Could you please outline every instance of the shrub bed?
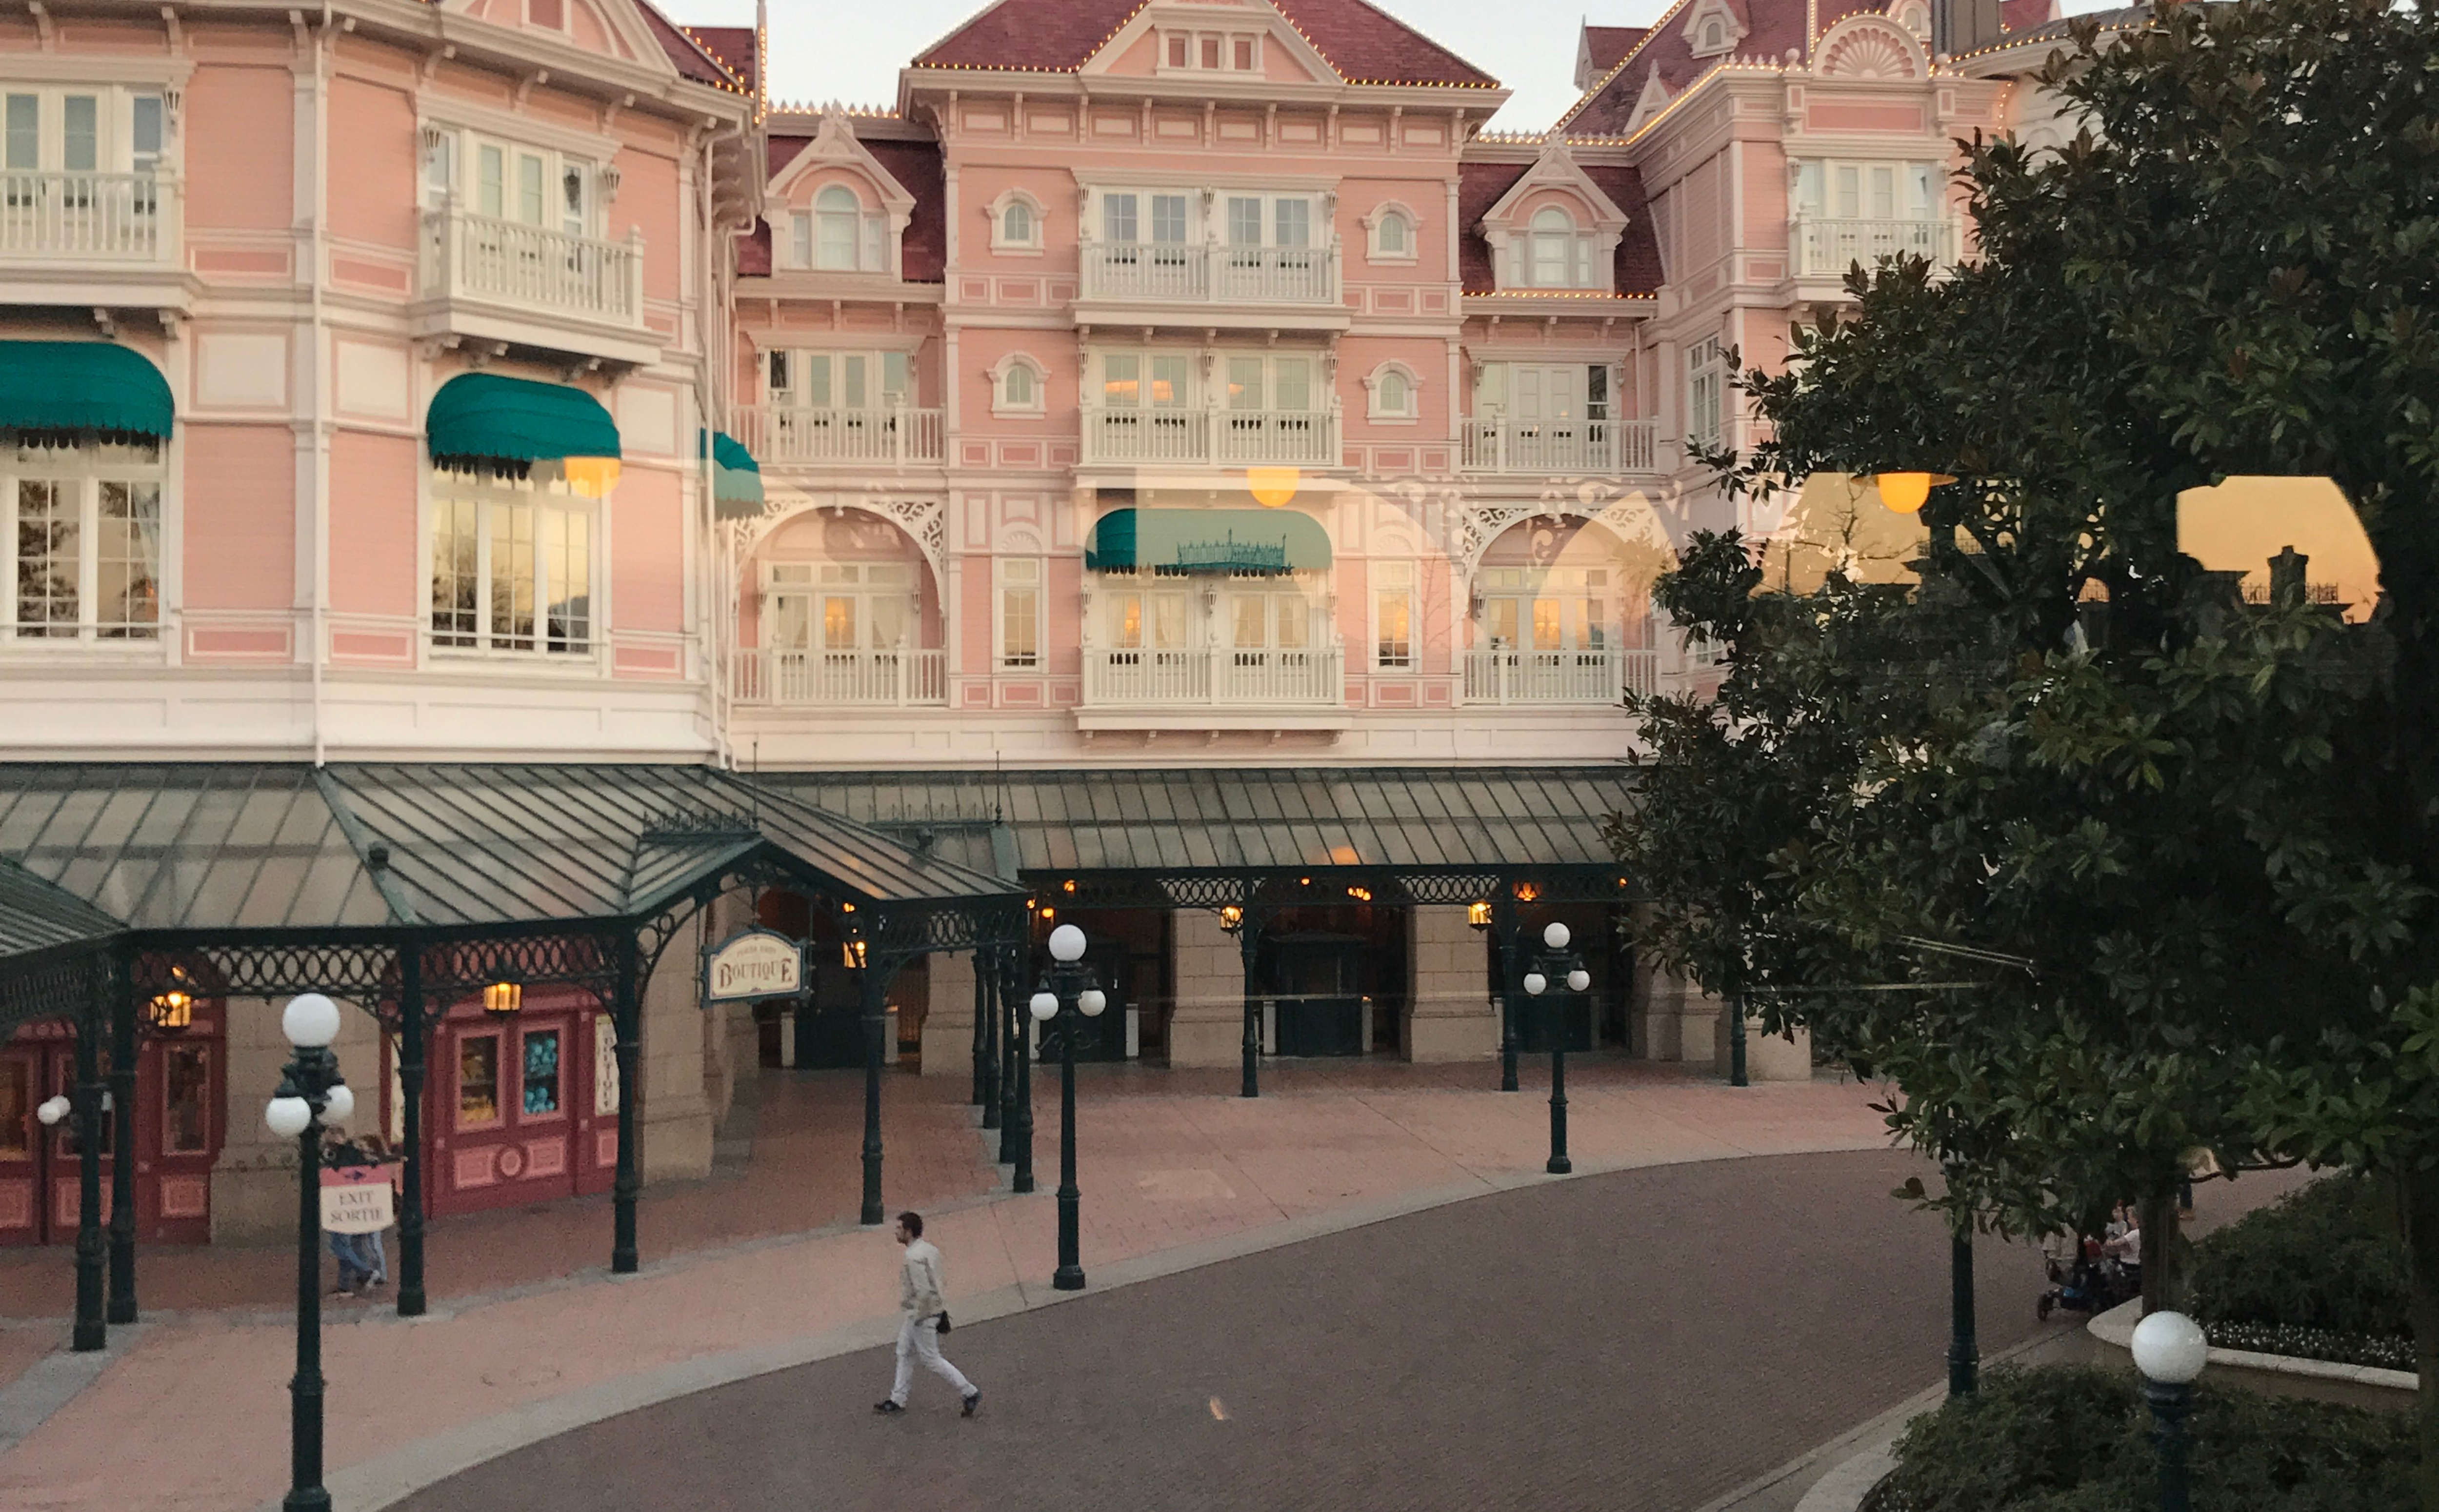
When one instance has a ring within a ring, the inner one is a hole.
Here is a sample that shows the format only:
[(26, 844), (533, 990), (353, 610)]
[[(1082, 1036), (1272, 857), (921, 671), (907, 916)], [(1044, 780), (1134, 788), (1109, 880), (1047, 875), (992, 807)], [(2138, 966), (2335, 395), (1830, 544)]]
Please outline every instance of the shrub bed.
[[(1978, 1395), (1915, 1419), (1896, 1448), (1899, 1468), (1867, 1498), (1862, 1512), (2148, 1512), (2156, 1506), (2156, 1457), (2146, 1436), (2151, 1422), (2130, 1373), (2078, 1366), (1988, 1371)], [(2194, 1512), (2356, 1512), (2413, 1505), (2413, 1415), (2205, 1388), (2199, 1392), (2191, 1423)]]
[(2410, 1322), (2410, 1258), (2397, 1231), (2392, 1199), (2380, 1183), (2345, 1173), (2326, 1177), (2212, 1234), (2195, 1247), (2188, 1306), (2215, 1345), (2409, 1371), (2416, 1368)]

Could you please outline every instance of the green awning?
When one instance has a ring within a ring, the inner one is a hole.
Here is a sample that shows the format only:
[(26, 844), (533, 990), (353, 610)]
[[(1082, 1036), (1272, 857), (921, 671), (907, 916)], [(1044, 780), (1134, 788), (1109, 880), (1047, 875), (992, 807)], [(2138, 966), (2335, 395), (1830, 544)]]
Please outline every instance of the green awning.
[(533, 461), (580, 457), (620, 458), (620, 437), (611, 416), (590, 394), (579, 388), (484, 373), (469, 373), (452, 379), (434, 395), (426, 415), (427, 447), (434, 459)]
[(1086, 544), (1086, 564), (1089, 569), (1215, 574), (1326, 570), (1333, 561), (1327, 535), (1316, 518), (1291, 509), (1128, 508), (1113, 509), (1095, 525)]
[(168, 438), (172, 432), (173, 403), (170, 389), (157, 367), (132, 349), (101, 342), (0, 341), (0, 427), (29, 431), (84, 431)]
[(722, 520), (751, 518), (762, 512), (766, 498), (757, 463), (744, 445), (724, 433), (704, 432), (699, 441), (699, 449), (706, 445), (713, 467), (714, 518)]

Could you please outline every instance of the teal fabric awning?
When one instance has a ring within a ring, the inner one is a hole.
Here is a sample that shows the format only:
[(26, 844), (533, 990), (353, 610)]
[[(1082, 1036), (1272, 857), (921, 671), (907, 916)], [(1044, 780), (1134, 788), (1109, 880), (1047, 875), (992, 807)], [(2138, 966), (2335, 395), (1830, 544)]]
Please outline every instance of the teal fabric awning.
[(1096, 523), (1086, 544), (1086, 566), (1094, 571), (1132, 570), (1177, 574), (1277, 573), (1327, 569), (1333, 560), (1327, 534), (1316, 518), (1291, 509), (1128, 508), (1114, 509)]
[(427, 448), (434, 459), (492, 459), (525, 462), (579, 457), (620, 458), (620, 437), (610, 414), (588, 393), (579, 388), (485, 373), (467, 373), (448, 381), (434, 396), (426, 416)]
[(719, 520), (751, 518), (762, 512), (766, 499), (757, 463), (744, 445), (724, 433), (703, 432), (698, 445), (707, 450), (713, 468), (714, 518)]
[(87, 431), (167, 439), (172, 430), (173, 401), (167, 381), (153, 365), (130, 348), (101, 342), (0, 341), (0, 428), (32, 431)]

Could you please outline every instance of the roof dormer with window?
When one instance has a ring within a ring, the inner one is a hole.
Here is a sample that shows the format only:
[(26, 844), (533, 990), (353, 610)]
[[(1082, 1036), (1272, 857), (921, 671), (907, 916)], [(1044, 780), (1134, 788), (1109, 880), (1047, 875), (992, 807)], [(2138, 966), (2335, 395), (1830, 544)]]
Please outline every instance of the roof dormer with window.
[(1734, 0), (1696, 0), (1689, 9), (1682, 33), (1693, 57), (1697, 59), (1717, 59), (1730, 54), (1748, 34), (1750, 29)]
[(916, 199), (881, 164), (849, 128), (845, 113), (834, 107), (824, 114), (813, 138), (775, 175), (768, 192), (774, 274), (843, 275), (895, 282), (904, 277), (903, 237), (916, 207)]
[(1615, 294), (1614, 255), (1629, 219), (1576, 163), (1563, 141), (1553, 139), (1531, 169), (1481, 218), (1481, 230), (1492, 252), (1497, 290), (1501, 292)]

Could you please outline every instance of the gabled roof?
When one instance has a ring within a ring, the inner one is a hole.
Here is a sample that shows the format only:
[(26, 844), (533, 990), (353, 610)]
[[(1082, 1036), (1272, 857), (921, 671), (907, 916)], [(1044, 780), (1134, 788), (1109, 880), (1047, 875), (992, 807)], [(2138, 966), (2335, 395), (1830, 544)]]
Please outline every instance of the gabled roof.
[[(915, 67), (1053, 72), (1076, 72), (1145, 7), (1148, 0), (997, 0), (990, 6), (916, 58)], [(1271, 0), (1278, 11), (1350, 83), (1431, 84), (1478, 88), (1497, 88), (1497, 80), (1363, 0)]]
[[(900, 129), (886, 135), (858, 133), (859, 144), (915, 201), (901, 241), (901, 279), (911, 283), (938, 283), (945, 279), (946, 245), (945, 174), (941, 151), (935, 139), (909, 139)], [(769, 223), (760, 222), (754, 229), (736, 238), (739, 275), (748, 276), (768, 276), (774, 267)], [(767, 137), (767, 169), (774, 177), (797, 159), (813, 136), (809, 133), (774, 133)], [(849, 117), (849, 130), (854, 130), (860, 117)]]
[(683, 28), (689, 37), (733, 75), (750, 93), (757, 90), (758, 58), (757, 32), (751, 27), (691, 27)]
[(1647, 32), (1646, 27), (1585, 26), (1581, 28), (1576, 86), (1579, 90), (1588, 89), (1620, 62)]
[[(1615, 254), (1615, 293), (1625, 295), (1656, 294), (1662, 282), (1662, 270), (1652, 221), (1639, 170), (1629, 166), (1581, 165), (1581, 170), (1629, 219)], [(1459, 271), (1464, 294), (1487, 294), (1497, 290), (1493, 255), (1479, 227), (1483, 219), (1536, 165), (1529, 163), (1465, 161), (1460, 166), (1459, 206), (1460, 230)]]
[(648, 0), (633, 0), (634, 6), (682, 78), (737, 93), (751, 95), (754, 91), (746, 77), (736, 72), (696, 37), (668, 19)]
[[(1801, 54), (1807, 49), (1807, 0), (1728, 0), (1746, 21), (1747, 34), (1725, 57), (1695, 58), (1683, 25), (1700, 0), (1677, 0), (1612, 70), (1562, 116), (1557, 128), (1575, 137), (1625, 135), (1653, 74), (1673, 96), (1721, 62), (1736, 59), (1782, 60), (1791, 49)], [(1817, 21), (1821, 32), (1848, 14), (1884, 12), (1887, 0), (1819, 0)]]

